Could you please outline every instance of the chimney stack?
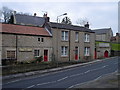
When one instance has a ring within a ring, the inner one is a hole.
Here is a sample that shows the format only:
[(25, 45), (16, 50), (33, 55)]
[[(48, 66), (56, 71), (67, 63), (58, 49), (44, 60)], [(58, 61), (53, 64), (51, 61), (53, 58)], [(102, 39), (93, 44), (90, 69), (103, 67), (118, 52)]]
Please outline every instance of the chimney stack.
[(50, 20), (50, 19), (47, 15), (47, 13), (44, 13), (43, 17), (45, 18), (45, 22), (49, 22)]
[(89, 28), (89, 23), (87, 22), (88, 23), (84, 25), (84, 27)]

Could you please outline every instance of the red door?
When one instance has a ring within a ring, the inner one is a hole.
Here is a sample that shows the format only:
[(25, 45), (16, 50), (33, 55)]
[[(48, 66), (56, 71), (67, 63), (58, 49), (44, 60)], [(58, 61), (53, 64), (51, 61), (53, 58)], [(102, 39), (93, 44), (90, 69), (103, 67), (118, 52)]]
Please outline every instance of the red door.
[(48, 50), (44, 50), (44, 61), (48, 61)]
[(94, 58), (95, 59), (97, 59), (97, 52), (95, 47), (95, 50), (94, 55), (95, 53)]
[(75, 60), (78, 60), (78, 47), (75, 47)]
[(105, 58), (108, 57), (108, 53), (107, 49), (104, 53), (104, 56)]

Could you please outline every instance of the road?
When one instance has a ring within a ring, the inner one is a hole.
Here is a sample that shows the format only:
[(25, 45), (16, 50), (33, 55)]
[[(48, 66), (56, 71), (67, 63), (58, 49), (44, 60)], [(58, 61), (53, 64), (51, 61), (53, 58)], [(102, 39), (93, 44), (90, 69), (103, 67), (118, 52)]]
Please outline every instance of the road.
[(112, 58), (108, 58), (98, 62), (95, 62), (95, 63), (82, 66), (73, 68), (51, 73), (38, 76), (26, 78), (22, 79), (9, 82), (5, 83), (4, 82), (2, 86), (3, 90), (5, 89), (3, 88), (18, 88), (22, 90), (28, 90), (32, 88), (39, 88), (39, 89), (40, 90), (40, 88), (64, 88), (65, 89), (74, 87), (74, 86), (88, 81), (95, 80), (99, 78), (104, 75), (111, 73), (112, 73), (118, 70), (118, 61), (120, 58), (120, 57), (118, 58), (119, 57), (116, 57)]

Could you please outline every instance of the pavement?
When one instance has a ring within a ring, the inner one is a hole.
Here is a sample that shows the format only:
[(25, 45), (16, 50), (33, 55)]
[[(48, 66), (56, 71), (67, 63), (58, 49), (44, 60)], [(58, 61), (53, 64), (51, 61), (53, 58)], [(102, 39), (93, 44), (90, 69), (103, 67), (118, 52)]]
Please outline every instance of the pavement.
[[(94, 63), (97, 62), (102, 61), (106, 59), (108, 59), (110, 58), (107, 58), (103, 59), (99, 59), (85, 63), (78, 64), (67, 66), (50, 69), (42, 70), (37, 71), (33, 71), (29, 72), (16, 74), (4, 76), (2, 76), (2, 80), (7, 80), (19, 78), (31, 76), (35, 75), (48, 73), (53, 72), (54, 72), (58, 71), (72, 68), (81, 66)], [(109, 57), (112, 58), (116, 58), (114, 57)], [(1, 77), (1, 76), (0, 75), (0, 77)]]

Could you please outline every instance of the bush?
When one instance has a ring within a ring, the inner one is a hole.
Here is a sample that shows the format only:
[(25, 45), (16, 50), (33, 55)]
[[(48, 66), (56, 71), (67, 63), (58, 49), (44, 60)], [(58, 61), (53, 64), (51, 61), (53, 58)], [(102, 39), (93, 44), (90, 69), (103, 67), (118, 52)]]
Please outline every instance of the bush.
[(41, 62), (43, 60), (43, 56), (39, 56), (41, 57), (36, 57), (35, 60), (37, 62)]

